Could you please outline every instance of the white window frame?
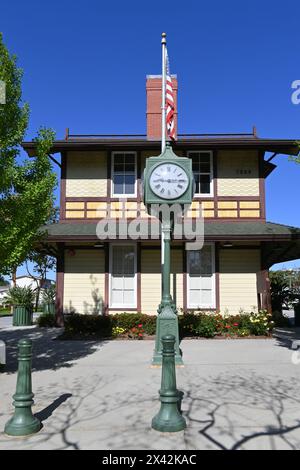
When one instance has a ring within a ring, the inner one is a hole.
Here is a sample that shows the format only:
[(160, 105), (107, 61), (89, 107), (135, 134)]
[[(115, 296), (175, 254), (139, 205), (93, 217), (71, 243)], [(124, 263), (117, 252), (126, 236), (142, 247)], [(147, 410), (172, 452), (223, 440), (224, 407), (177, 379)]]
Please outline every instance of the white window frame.
[[(133, 198), (137, 197), (137, 152), (133, 151), (126, 151), (118, 150), (120, 151), (116, 151), (112, 152), (111, 167), (111, 197), (122, 198)], [(119, 194), (114, 192), (114, 158), (116, 154), (134, 154), (135, 177), (134, 192), (135, 193), (129, 194)]]
[(190, 279), (189, 258), (190, 260), (188, 253), (187, 254), (186, 260), (187, 266), (187, 277), (186, 275), (187, 280), (186, 284), (187, 294), (187, 308), (190, 309), (216, 309), (216, 274), (215, 251), (215, 244), (213, 243), (205, 243), (204, 247), (208, 245), (212, 247), (212, 252), (211, 250), (212, 256), (212, 304), (208, 305), (200, 305), (196, 306), (190, 304)]
[[(124, 308), (137, 309), (137, 245), (132, 243), (128, 243), (124, 242), (125, 243), (110, 243), (109, 246), (109, 308), (112, 309), (116, 308), (117, 309)], [(113, 252), (113, 246), (129, 246), (133, 247), (134, 251), (134, 304), (112, 304), (112, 274)]]
[(202, 151), (192, 150), (194, 151), (189, 151), (188, 150), (187, 155), (190, 159), (194, 154), (202, 154), (200, 153), (208, 154), (209, 152), (210, 156), (210, 192), (208, 193), (199, 193), (195, 192), (194, 196), (203, 198), (208, 197), (213, 197), (214, 195), (214, 183), (213, 185), (214, 180), (213, 161), (213, 152), (208, 150), (200, 150)]

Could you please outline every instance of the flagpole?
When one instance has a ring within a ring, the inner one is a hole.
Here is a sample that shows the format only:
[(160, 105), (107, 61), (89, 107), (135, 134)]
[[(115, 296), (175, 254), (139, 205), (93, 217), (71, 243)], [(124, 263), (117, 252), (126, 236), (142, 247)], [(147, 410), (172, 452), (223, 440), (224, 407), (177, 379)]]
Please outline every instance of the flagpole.
[[(161, 132), (161, 152), (163, 153), (165, 149), (166, 141), (166, 52), (165, 54), (166, 48), (166, 33), (162, 33), (162, 37), (161, 41), (162, 47), (162, 100), (161, 107), (162, 111)], [(161, 268), (163, 271), (164, 259), (164, 232), (165, 231), (161, 230)]]
[(162, 38), (161, 42), (162, 46), (162, 102), (161, 106), (162, 112), (162, 119), (161, 124), (162, 130), (161, 135), (162, 133), (161, 142), (161, 149), (162, 153), (165, 149), (166, 141), (166, 33), (162, 33)]

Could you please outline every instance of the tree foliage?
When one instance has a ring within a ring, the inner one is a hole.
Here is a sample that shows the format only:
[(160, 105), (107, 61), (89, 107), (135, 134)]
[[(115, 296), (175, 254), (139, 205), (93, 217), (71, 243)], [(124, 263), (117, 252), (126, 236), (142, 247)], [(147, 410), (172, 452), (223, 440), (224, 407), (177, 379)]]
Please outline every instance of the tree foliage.
[(278, 311), (282, 311), (283, 305), (286, 309), (290, 301), (291, 293), (289, 287), (288, 281), (283, 271), (270, 271), (269, 276), (270, 280), (272, 308), (272, 310)]
[(29, 115), (29, 105), (23, 103), (21, 89), (22, 70), (16, 66), (16, 56), (10, 55), (4, 44), (0, 34), (0, 79), (6, 83), (6, 103), (0, 106), (0, 273), (6, 274), (12, 271), (23, 262), (38, 237), (39, 228), (49, 220), (53, 211), (53, 191), (56, 184), (56, 177), (52, 169), (48, 155), (54, 139), (54, 131), (42, 127), (35, 138), (36, 146), (36, 157), (30, 159), (21, 157), (21, 144), (24, 138), (28, 123)]
[(295, 155), (289, 157), (290, 160), (294, 162), (299, 164), (300, 162), (300, 141), (295, 141), (295, 142), (298, 146), (298, 152), (299, 152), (297, 156), (293, 156)]
[[(47, 273), (55, 268), (56, 262), (56, 258), (40, 251), (36, 250), (31, 250), (27, 257), (26, 263), (27, 271), (29, 275), (36, 283), (36, 290), (35, 288), (36, 299), (35, 310), (37, 311), (40, 299), (41, 288), (44, 287), (44, 282), (47, 278)], [(33, 272), (30, 272), (27, 261), (33, 262)]]

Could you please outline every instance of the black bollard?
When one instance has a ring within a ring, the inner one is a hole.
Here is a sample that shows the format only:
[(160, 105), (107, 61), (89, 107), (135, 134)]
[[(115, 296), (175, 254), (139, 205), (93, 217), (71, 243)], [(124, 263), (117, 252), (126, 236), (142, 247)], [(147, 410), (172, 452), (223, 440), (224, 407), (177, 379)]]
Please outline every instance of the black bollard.
[(32, 392), (31, 369), (32, 349), (32, 340), (24, 339), (18, 342), (19, 353), (18, 356), (18, 371), (16, 391), (15, 395), (13, 397), (14, 401), (13, 403), (15, 410), (13, 417), (6, 423), (4, 432), (8, 435), (13, 436), (23, 436), (36, 433), (41, 429), (41, 423), (37, 418), (33, 416), (31, 408), (34, 402), (33, 399), (34, 395)]
[(161, 388), (159, 392), (161, 404), (160, 412), (152, 419), (152, 428), (161, 432), (177, 432), (186, 428), (186, 422), (179, 410), (179, 401), (182, 397), (176, 386), (175, 355), (175, 336), (171, 335), (162, 336), (162, 371)]

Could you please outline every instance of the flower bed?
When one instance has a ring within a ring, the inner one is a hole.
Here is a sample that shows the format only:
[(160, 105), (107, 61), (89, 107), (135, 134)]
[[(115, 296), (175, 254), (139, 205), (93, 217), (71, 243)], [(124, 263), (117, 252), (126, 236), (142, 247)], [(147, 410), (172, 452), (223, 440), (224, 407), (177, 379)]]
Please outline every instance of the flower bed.
[[(242, 313), (238, 315), (225, 315), (198, 311), (200, 312), (189, 312), (178, 315), (180, 338), (240, 338), (263, 337), (270, 337), (274, 324), (272, 317), (265, 311)], [(116, 315), (86, 315), (76, 314), (68, 315), (65, 321), (65, 327), (63, 338), (68, 339), (104, 338), (115, 339), (130, 339), (134, 340), (153, 339), (155, 334), (156, 326), (156, 316), (142, 314), (140, 313), (128, 313), (124, 312)], [(54, 326), (51, 324), (47, 325), (45, 316), (38, 326)], [(53, 315), (51, 320), (53, 323)]]

